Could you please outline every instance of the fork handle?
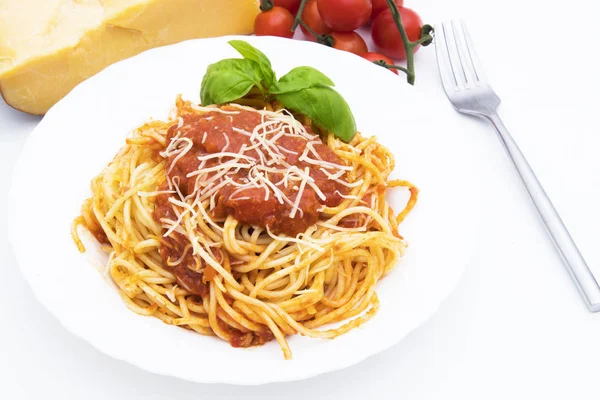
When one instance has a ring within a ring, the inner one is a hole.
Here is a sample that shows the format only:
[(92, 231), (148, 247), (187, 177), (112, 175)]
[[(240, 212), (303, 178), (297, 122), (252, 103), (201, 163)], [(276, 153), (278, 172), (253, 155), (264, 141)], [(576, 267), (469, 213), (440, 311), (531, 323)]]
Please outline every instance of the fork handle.
[(600, 311), (600, 287), (585, 261), (560, 217), (529, 164), (496, 112), (485, 116), (493, 125), (503, 145), (507, 151), (543, 221), (553, 241), (588, 308), (592, 312)]

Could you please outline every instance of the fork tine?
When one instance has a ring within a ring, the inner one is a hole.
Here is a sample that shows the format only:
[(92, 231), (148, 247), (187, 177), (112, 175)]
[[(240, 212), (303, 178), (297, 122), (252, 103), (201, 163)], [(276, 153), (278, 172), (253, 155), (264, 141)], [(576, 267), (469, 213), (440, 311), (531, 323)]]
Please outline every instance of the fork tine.
[(487, 79), (484, 73), (484, 70), (480, 62), (470, 35), (466, 26), (463, 20), (460, 20), (460, 31), (462, 31), (462, 36), (466, 45), (467, 50), (469, 58), (473, 67), (474, 72), (478, 81), (482, 83), (487, 83)]
[(438, 63), (440, 75), (444, 88), (447, 92), (457, 89), (457, 81), (456, 81), (449, 56), (449, 53), (446, 41), (446, 36), (442, 24), (436, 24), (434, 32), (435, 37), (434, 44), (435, 42), (436, 55)]
[(458, 87), (465, 87), (467, 79), (460, 58), (458, 48), (451, 21), (444, 21), (442, 24), (443, 33), (446, 40), (446, 45), (450, 62), (455, 80)]
[(440, 74), (444, 89), (451, 103), (457, 111), (465, 114), (481, 116), (491, 115), (498, 107), (500, 100), (485, 79), (474, 48), (465, 26), (460, 20), (442, 22), (435, 26), (434, 39)]
[(452, 20), (450, 24), (452, 28), (452, 32), (455, 40), (459, 59), (466, 82), (467, 87), (475, 85), (478, 81), (478, 77), (475, 70), (470, 53), (471, 50), (467, 44), (464, 31), (464, 23), (460, 20)]

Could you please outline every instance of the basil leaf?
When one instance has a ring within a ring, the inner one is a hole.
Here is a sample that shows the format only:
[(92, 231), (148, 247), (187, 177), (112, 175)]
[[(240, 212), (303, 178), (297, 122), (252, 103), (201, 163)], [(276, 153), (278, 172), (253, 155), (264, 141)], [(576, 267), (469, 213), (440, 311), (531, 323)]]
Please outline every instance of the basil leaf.
[(266, 56), (266, 55), (245, 41), (237, 40), (232, 40), (227, 42), (242, 55), (245, 59), (250, 60), (256, 63), (262, 79), (261, 80), (265, 83), (265, 87), (268, 88), (274, 85), (276, 81), (276, 75), (272, 68), (270, 60)]
[(332, 132), (339, 138), (347, 142), (353, 138), (356, 132), (356, 126), (354, 118), (350, 108), (348, 104), (338, 92), (329, 87), (318, 86), (287, 93), (281, 93), (276, 95), (277, 100), (281, 102), (286, 108), (305, 115), (318, 125)]
[(273, 94), (278, 94), (291, 92), (317, 86), (334, 86), (334, 83), (325, 75), (321, 72), (311, 67), (305, 66), (295, 68), (280, 78), (278, 82), (268, 91)]
[(226, 59), (209, 66), (202, 82), (201, 93), (201, 103), (206, 105), (227, 103), (241, 98), (248, 94), (253, 87), (257, 87), (267, 99), (274, 95), (282, 105), (290, 110), (306, 115), (316, 124), (332, 132), (339, 138), (346, 141), (352, 140), (356, 132), (356, 124), (349, 106), (340, 94), (331, 87), (335, 85), (326, 75), (311, 67), (296, 67), (278, 81), (269, 60), (263, 53), (246, 42), (237, 40), (233, 40), (228, 43), (237, 50), (244, 58), (240, 59)]
[(236, 100), (244, 96), (255, 86), (262, 89), (260, 77), (255, 68), (255, 64), (251, 61), (243, 59), (225, 59), (213, 64), (209, 66), (206, 73), (203, 78), (201, 86), (201, 102), (203, 105), (222, 104)]

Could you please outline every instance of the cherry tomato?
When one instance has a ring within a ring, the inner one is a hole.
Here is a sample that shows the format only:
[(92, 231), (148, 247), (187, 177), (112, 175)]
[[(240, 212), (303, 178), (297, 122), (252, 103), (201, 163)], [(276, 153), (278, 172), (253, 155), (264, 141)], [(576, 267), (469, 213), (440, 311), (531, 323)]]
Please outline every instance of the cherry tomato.
[(334, 30), (346, 32), (352, 31), (362, 26), (368, 22), (371, 14), (372, 7), (371, 0), (317, 0), (318, 10), (324, 22)]
[(258, 36), (276, 36), (290, 38), (294, 35), (291, 30), (294, 20), (294, 18), (290, 12), (286, 9), (281, 7), (274, 7), (268, 11), (264, 11), (258, 14), (255, 20), (254, 27), (255, 34)]
[[(375, 44), (383, 54), (395, 59), (406, 59), (406, 52), (400, 34), (393, 20), (391, 12), (385, 9), (375, 20), (372, 27), (372, 37)], [(419, 39), (421, 30), (423, 24), (421, 19), (417, 13), (408, 8), (400, 8), (399, 10), (403, 24), (407, 33), (409, 41), (415, 41)], [(416, 52), (420, 46), (418, 46), (413, 50)]]
[(298, 10), (301, 0), (274, 0), (273, 2), (274, 6), (277, 6), (282, 7), (288, 9), (294, 16)]
[[(325, 24), (320, 15), (317, 6), (317, 0), (309, 0), (306, 4), (301, 18), (312, 30), (318, 34), (328, 34), (333, 31), (330, 27)], [(310, 40), (314, 41), (316, 40), (312, 34), (308, 32), (301, 24), (301, 28), (306, 38)]]
[(337, 49), (350, 52), (355, 54), (360, 55), (367, 52), (368, 50), (366, 43), (360, 35), (355, 32), (335, 32), (330, 35), (334, 38), (334, 43), (333, 47)]
[[(383, 11), (389, 9), (388, 5), (386, 0), (372, 0), (372, 5), (371, 22), (373, 22), (378, 15)], [(394, 0), (394, 2), (397, 6), (399, 8), (403, 7), (404, 0)]]
[[(381, 61), (385, 61), (385, 63), (393, 65), (394, 64), (393, 60), (386, 56), (379, 53), (373, 52), (368, 52), (360, 55), (362, 56), (362, 57), (369, 61), (373, 62), (383, 60)], [(388, 69), (388, 70), (398, 75), (398, 70), (394, 69)]]

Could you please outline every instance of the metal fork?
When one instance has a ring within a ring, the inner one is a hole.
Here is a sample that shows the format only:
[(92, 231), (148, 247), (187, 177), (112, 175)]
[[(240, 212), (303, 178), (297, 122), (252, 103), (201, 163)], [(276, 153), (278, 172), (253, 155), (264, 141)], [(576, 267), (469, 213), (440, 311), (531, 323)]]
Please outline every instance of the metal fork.
[(501, 142), (518, 172), (554, 243), (588, 308), (592, 312), (600, 311), (600, 288), (597, 282), (561, 219), (524, 156), (499, 117), (497, 110), (500, 100), (487, 82), (464, 22), (454, 20), (439, 24), (435, 27), (434, 40), (441, 79), (448, 98), (458, 112), (486, 119), (493, 125)]

